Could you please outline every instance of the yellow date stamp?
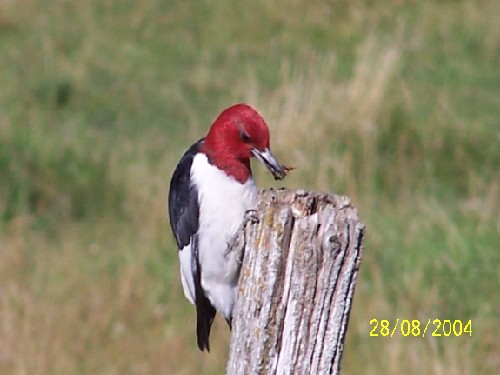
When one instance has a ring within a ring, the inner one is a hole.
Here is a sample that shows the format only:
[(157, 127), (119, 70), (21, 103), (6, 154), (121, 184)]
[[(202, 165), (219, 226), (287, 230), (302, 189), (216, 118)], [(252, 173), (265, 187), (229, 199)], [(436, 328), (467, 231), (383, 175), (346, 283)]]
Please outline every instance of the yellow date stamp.
[(382, 319), (370, 319), (370, 337), (392, 337), (396, 334), (400, 334), (405, 337), (411, 336), (414, 337), (424, 337), (427, 335), (434, 337), (458, 337), (464, 335), (472, 336), (472, 320), (450, 319), (429, 319), (426, 321), (421, 321), (418, 319), (403, 319), (397, 318), (392, 320)]

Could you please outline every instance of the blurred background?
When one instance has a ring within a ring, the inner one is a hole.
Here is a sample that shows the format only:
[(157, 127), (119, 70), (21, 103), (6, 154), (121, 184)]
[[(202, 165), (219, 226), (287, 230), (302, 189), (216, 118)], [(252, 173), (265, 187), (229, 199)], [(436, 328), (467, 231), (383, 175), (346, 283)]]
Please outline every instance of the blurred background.
[[(500, 259), (500, 1), (360, 1), (306, 1), (150, 0), (24, 1), (0, 0), (0, 374), (221, 374), (226, 363), (229, 332), (222, 318), (215, 322), (210, 355), (199, 353), (195, 343), (195, 310), (184, 298), (179, 279), (176, 249), (165, 212), (169, 178), (184, 149), (204, 134), (221, 109), (244, 100), (259, 110), (270, 126), (273, 149), (282, 162), (298, 168), (277, 185), (261, 165), (255, 165), (255, 177), (259, 186), (284, 186), (350, 195), (367, 227), (365, 249), (344, 352), (344, 374), (495, 374), (500, 367), (499, 321)], [(454, 337), (369, 337), (371, 319), (472, 320), (472, 333)]]

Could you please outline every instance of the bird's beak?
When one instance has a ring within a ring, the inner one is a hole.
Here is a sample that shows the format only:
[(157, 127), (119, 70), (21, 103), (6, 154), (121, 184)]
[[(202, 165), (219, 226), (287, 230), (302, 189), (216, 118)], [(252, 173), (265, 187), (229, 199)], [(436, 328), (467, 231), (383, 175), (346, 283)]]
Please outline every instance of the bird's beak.
[(271, 172), (275, 180), (281, 180), (286, 176), (286, 172), (284, 166), (280, 165), (274, 156), (271, 152), (269, 148), (265, 148), (264, 150), (260, 150), (254, 147), (251, 151), (254, 156), (261, 162), (265, 165), (267, 169)]

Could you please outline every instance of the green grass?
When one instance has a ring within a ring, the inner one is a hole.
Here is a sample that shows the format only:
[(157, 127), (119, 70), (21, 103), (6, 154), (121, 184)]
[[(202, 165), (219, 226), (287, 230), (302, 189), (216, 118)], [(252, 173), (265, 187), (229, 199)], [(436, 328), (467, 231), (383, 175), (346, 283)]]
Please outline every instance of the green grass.
[[(282, 183), (287, 186), (350, 195), (367, 226), (365, 251), (350, 322), (343, 365), (348, 374), (493, 374), (500, 366), (498, 339), (500, 240), (500, 140), (499, 5), (492, 1), (335, 2), (331, 3), (197, 1), (29, 1), (0, 3), (0, 372), (7, 374), (129, 373), (134, 374), (217, 374), (224, 370), (229, 335), (223, 321), (216, 324), (210, 356), (197, 352), (194, 336), (194, 310), (183, 297), (178, 276), (176, 253), (166, 217), (165, 202), (170, 174), (183, 150), (204, 133), (221, 108), (242, 100), (258, 108), (271, 127), (273, 150), (286, 163), (298, 168)], [(473, 319), (473, 337), (380, 338), (368, 337), (371, 319)], [(259, 165), (254, 166), (259, 186), (277, 186)]]

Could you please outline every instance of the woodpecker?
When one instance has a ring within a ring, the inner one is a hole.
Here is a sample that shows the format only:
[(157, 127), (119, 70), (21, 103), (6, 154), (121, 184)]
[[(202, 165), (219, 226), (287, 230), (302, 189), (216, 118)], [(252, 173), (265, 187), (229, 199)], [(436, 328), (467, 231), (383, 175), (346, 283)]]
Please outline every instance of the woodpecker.
[(209, 350), (209, 335), (216, 311), (220, 312), (231, 327), (232, 312), (239, 273), (238, 259), (230, 254), (228, 247), (248, 211), (255, 209), (257, 190), (252, 176), (250, 158), (255, 157), (264, 164), (276, 179), (283, 179), (289, 169), (279, 164), (270, 149), (270, 134), (267, 124), (258, 112), (247, 104), (235, 104), (221, 112), (211, 126), (206, 136), (195, 143), (185, 152), (176, 167), (171, 179), (168, 201), (168, 208), (171, 228), (177, 243), (182, 287), (186, 298), (196, 306), (197, 320), (197, 345), (201, 351)]

